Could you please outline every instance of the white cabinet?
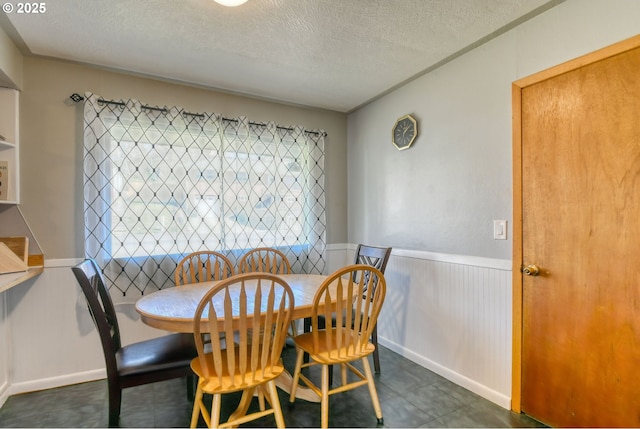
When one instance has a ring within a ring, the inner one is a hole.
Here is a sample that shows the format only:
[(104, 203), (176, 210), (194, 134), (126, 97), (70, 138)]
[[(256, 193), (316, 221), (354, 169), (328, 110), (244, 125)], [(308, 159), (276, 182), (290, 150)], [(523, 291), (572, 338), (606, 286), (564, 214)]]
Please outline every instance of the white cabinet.
[(0, 88), (0, 172), (2, 175), (0, 178), (0, 204), (18, 204), (19, 202), (19, 132), (19, 93), (16, 89)]

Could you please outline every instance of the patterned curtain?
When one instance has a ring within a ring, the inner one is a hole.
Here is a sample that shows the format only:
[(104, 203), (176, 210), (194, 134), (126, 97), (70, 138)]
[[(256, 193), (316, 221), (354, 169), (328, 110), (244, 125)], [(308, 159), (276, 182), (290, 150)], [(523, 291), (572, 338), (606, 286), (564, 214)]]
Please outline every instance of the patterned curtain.
[(275, 247), (285, 252), (295, 273), (323, 273), (325, 264), (324, 132), (279, 126), (273, 123), (256, 124), (243, 117), (228, 119), (212, 113), (189, 113), (178, 107), (146, 107), (136, 100), (111, 102), (87, 92), (84, 105), (84, 182), (85, 254), (100, 265), (108, 282), (124, 295), (133, 287), (141, 294), (171, 286), (176, 263), (186, 254), (200, 250), (216, 250), (236, 261), (246, 250), (257, 247)]

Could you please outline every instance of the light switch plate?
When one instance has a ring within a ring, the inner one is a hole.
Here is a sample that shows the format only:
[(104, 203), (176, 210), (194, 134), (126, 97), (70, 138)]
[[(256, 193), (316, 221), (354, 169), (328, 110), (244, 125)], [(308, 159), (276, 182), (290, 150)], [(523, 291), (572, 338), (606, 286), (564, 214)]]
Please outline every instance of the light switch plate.
[(494, 231), (493, 238), (496, 240), (506, 240), (507, 238), (507, 221), (505, 220), (495, 220), (493, 221), (494, 225)]

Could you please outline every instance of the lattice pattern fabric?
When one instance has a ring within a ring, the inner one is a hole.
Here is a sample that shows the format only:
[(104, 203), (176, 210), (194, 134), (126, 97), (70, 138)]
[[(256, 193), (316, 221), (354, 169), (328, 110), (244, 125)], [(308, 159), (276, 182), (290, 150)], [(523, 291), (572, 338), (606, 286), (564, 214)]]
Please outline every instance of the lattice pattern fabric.
[(242, 117), (230, 120), (211, 113), (190, 114), (178, 107), (150, 108), (137, 101), (107, 102), (87, 92), (84, 107), (84, 162), (85, 254), (100, 265), (108, 282), (125, 294), (132, 287), (143, 293), (174, 285), (172, 277), (178, 260), (187, 253), (202, 250), (214, 250), (226, 254), (233, 262), (248, 249), (259, 247), (275, 247), (284, 252), (291, 263), (293, 272), (322, 273), (325, 267), (326, 227), (324, 185), (324, 132), (282, 127), (272, 123), (255, 124)]

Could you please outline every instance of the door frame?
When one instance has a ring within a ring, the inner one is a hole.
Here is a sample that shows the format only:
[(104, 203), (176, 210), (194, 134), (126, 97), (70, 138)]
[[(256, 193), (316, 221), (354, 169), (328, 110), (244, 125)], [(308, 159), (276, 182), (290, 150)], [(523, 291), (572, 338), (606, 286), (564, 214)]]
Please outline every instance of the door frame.
[(523, 309), (523, 279), (521, 271), (524, 262), (523, 255), (522, 224), (523, 220), (522, 179), (522, 102), (521, 93), (524, 88), (543, 81), (636, 48), (640, 47), (640, 35), (638, 35), (534, 74), (516, 81), (512, 83), (512, 119), (513, 211), (513, 240), (512, 263), (512, 380), (511, 409), (515, 412), (521, 412), (522, 384), (522, 351)]

